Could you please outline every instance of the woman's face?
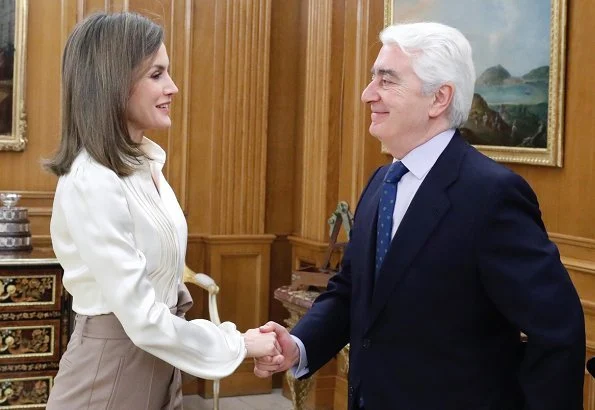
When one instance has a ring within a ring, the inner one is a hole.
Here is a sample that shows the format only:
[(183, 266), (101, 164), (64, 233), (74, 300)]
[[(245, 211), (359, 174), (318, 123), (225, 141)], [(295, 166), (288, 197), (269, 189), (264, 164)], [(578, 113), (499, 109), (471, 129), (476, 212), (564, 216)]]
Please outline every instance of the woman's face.
[(177, 93), (178, 89), (169, 74), (168, 70), (169, 64), (169, 60), (166, 49), (163, 43), (157, 53), (154, 60), (149, 68), (142, 76), (133, 87), (127, 106), (127, 114), (128, 130), (131, 137), (135, 142), (141, 142), (145, 130), (165, 128), (171, 126), (170, 111), (170, 106), (173, 95)]

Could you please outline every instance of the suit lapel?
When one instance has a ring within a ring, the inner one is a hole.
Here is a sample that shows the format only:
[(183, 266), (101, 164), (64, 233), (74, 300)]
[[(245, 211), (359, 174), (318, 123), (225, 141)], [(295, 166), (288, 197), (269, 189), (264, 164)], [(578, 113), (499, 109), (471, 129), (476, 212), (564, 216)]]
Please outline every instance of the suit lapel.
[(447, 195), (447, 189), (458, 177), (460, 164), (465, 152), (466, 145), (458, 131), (432, 168), (415, 195), (397, 231), (389, 249), (384, 263), (380, 270), (377, 282), (374, 287), (370, 315), (369, 327), (370, 327), (388, 300), (396, 285), (405, 277), (409, 267), (450, 207), (450, 202)]
[(380, 192), (382, 181), (390, 165), (386, 165), (379, 170), (370, 185), (370, 195), (366, 197), (366, 201), (361, 204), (361, 219), (359, 214), (358, 219), (365, 222), (358, 227), (361, 231), (362, 242), (365, 271), (363, 273), (363, 284), (365, 289), (365, 293), (367, 298), (371, 297), (374, 284), (374, 279), (375, 273), (374, 268), (376, 240), (376, 236), (377, 232), (376, 228), (378, 215), (378, 207)]

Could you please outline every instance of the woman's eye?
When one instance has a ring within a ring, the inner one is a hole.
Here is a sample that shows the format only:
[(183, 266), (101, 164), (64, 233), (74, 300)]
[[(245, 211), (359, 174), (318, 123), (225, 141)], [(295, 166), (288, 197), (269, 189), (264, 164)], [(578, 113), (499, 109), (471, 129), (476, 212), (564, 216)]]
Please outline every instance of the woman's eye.
[(151, 78), (156, 79), (160, 78), (162, 74), (161, 72), (157, 72), (153, 74), (152, 74)]

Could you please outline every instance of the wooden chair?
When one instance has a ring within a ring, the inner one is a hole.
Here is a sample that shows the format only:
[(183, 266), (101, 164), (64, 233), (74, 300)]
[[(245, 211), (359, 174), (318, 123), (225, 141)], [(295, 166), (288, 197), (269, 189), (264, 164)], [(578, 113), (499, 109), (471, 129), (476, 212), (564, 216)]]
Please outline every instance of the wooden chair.
[[(208, 309), (210, 321), (217, 325), (221, 323), (218, 312), (216, 297), (219, 291), (219, 287), (211, 277), (203, 273), (196, 273), (187, 266), (184, 269), (183, 279), (184, 283), (196, 285), (208, 292)], [(213, 410), (219, 410), (219, 396), (220, 380), (213, 380)]]

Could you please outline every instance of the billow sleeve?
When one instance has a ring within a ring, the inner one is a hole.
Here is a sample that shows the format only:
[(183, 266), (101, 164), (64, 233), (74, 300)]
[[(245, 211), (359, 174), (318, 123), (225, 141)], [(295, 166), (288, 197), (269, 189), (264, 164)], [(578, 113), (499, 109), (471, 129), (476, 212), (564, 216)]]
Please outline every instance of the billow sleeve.
[(66, 216), (68, 229), (83, 262), (101, 290), (103, 299), (121, 323), (125, 331), (136, 346), (186, 372), (200, 378), (215, 379), (224, 377), (232, 373), (245, 357), (244, 339), (233, 323), (227, 322), (217, 326), (208, 320), (197, 320), (187, 321), (172, 314), (166, 304), (156, 301), (155, 290), (147, 276), (145, 255), (135, 246), (134, 227), (121, 180), (115, 173), (97, 164), (88, 163), (73, 170), (60, 199)]

